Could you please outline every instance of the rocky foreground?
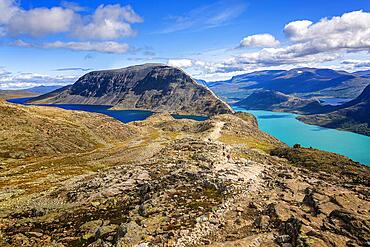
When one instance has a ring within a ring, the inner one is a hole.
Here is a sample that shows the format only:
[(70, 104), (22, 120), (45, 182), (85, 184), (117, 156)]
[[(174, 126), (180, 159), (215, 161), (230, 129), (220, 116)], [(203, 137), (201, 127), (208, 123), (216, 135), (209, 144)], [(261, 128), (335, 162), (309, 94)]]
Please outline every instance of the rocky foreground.
[[(76, 119), (75, 112), (55, 109), (50, 114), (50, 108), (17, 106), (2, 102), (0, 106), (14, 111), (0, 111), (1, 118), (8, 119), (23, 110), (34, 116), (42, 115), (49, 122), (68, 117), (68, 121), (60, 123), (65, 130), (73, 127), (91, 139), (91, 132), (97, 131), (95, 146), (87, 146), (73, 152), (67, 149), (45, 149), (49, 152), (36, 151), (28, 153), (20, 148), (21, 155), (17, 155), (17, 150), (14, 146), (12, 155), (0, 154), (0, 246), (216, 246), (369, 246), (370, 237), (369, 168), (358, 164), (342, 156), (297, 146), (290, 148), (259, 130), (255, 118), (249, 114), (220, 115), (203, 122), (188, 120), (176, 120), (165, 114), (157, 114), (144, 121), (123, 124), (99, 114), (83, 113)], [(46, 136), (48, 126), (32, 121), (33, 131)], [(2, 136), (0, 143), (5, 148), (12, 139)], [(114, 127), (115, 138), (108, 132), (110, 124)], [(59, 145), (72, 141), (62, 137)], [(33, 143), (39, 145), (37, 137), (31, 137)], [(76, 139), (85, 138), (81, 135), (75, 135)], [(54, 147), (52, 142), (47, 145)]]

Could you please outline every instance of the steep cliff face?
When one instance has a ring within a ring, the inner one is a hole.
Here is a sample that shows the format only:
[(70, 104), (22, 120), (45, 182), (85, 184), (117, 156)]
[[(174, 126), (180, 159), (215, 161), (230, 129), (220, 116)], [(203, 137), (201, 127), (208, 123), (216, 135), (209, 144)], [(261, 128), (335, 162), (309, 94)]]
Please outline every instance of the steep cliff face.
[(87, 104), (112, 105), (114, 109), (139, 109), (186, 114), (203, 115), (212, 115), (232, 112), (231, 108), (225, 103), (216, 97), (210, 90), (194, 81), (192, 78), (181, 70), (177, 68), (159, 64), (145, 64), (116, 70), (94, 71), (83, 76), (74, 84), (61, 90), (55, 91), (32, 100), (32, 103), (75, 104)]

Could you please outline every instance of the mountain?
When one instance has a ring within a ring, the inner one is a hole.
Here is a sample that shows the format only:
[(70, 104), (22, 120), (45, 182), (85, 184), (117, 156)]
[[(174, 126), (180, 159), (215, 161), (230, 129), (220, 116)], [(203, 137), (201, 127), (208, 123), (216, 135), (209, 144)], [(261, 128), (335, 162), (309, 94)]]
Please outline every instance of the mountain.
[(318, 114), (298, 117), (300, 118), (298, 119), (306, 123), (311, 124), (318, 125), (331, 128), (336, 128), (350, 131), (370, 136), (370, 83), (364, 90), (357, 98), (342, 105), (333, 108), (333, 110), (328, 112), (324, 114)]
[(0, 99), (5, 99), (5, 100), (17, 98), (23, 98), (34, 97), (39, 95), (41, 95), (33, 92), (30, 92), (26, 90), (0, 90)]
[(100, 114), (65, 110), (42, 106), (24, 106), (0, 102), (0, 209), (0, 246), (8, 247), (31, 246), (213, 246), (336, 246), (340, 247), (357, 246), (366, 246), (369, 240), (369, 176), (370, 168), (339, 155), (296, 145), (292, 148), (260, 130), (256, 119), (248, 113), (221, 114), (202, 121), (176, 119), (165, 113), (155, 114), (145, 120), (126, 124)]
[(31, 88), (25, 89), (25, 91), (41, 94), (45, 94), (53, 91), (58, 89), (62, 87), (62, 86), (57, 85), (47, 86), (42, 85), (40, 86), (33, 87)]
[(51, 107), (22, 106), (13, 104), (0, 100), (0, 116), (1, 120), (0, 129), (0, 160), (8, 158), (14, 159), (17, 158), (38, 157), (90, 151), (109, 144), (107, 143), (126, 139), (130, 136), (136, 134), (133, 128), (128, 127), (115, 121), (111, 118), (104, 115), (90, 113), (79, 111), (69, 111)]
[(199, 84), (188, 75), (180, 69), (160, 64), (144, 64), (121, 69), (90, 72), (79, 79), (73, 85), (62, 88), (34, 99), (29, 102), (36, 103), (69, 104), (85, 104), (112, 105), (114, 109), (128, 109), (149, 110), (153, 111), (195, 115), (212, 115), (226, 113), (231, 113), (232, 109), (225, 103), (218, 98), (207, 88)]
[(355, 75), (367, 78), (370, 78), (370, 70), (365, 70), (363, 71), (357, 71), (353, 73)]
[(204, 80), (200, 79), (196, 79), (196, 81), (197, 83), (206, 87), (208, 87), (207, 82)]
[(366, 78), (356, 74), (352, 74), (344, 71), (339, 71), (328, 69), (303, 68), (288, 70), (273, 70), (259, 71), (232, 77), (230, 80), (215, 82), (207, 82), (207, 84), (215, 93), (223, 98), (233, 100), (236, 98), (240, 100), (245, 98), (251, 94), (254, 90), (269, 90), (278, 91), (287, 94), (308, 97), (319, 96), (325, 96), (347, 98), (356, 98), (370, 82), (370, 78)]
[(268, 90), (260, 90), (254, 92), (246, 98), (236, 103), (235, 105), (249, 110), (265, 110), (286, 112), (301, 113), (301, 114), (314, 113), (320, 112), (327, 107), (322, 106), (318, 100), (310, 99), (303, 99), (285, 94), (280, 92)]

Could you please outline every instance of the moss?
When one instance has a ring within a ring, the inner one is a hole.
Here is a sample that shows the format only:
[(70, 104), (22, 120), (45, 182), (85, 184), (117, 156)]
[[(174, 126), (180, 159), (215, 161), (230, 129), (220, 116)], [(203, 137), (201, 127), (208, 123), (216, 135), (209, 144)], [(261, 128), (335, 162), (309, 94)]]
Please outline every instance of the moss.
[(270, 151), (270, 155), (276, 156), (287, 159), (291, 163), (296, 166), (305, 168), (310, 170), (314, 172), (324, 172), (341, 177), (346, 177), (349, 179), (343, 179), (343, 182), (350, 182), (358, 184), (364, 184), (368, 186), (370, 183), (370, 168), (341, 155), (340, 155), (311, 148), (301, 148), (297, 146), (294, 148), (276, 148)]

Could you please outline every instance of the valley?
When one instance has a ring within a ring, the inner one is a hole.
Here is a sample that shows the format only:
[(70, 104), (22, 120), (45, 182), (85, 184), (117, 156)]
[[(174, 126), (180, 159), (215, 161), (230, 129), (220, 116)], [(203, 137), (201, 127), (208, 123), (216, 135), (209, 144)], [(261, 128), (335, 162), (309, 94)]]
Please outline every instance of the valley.
[(0, 0), (0, 247), (370, 247), (370, 5), (365, 1), (266, 1), (252, 0), (120, 1), (114, 0), (72, 1)]

